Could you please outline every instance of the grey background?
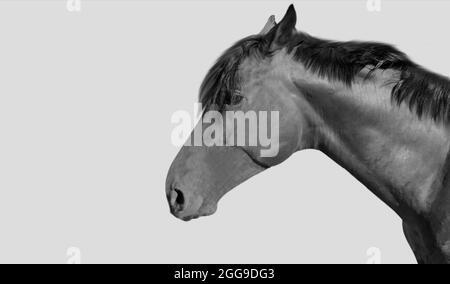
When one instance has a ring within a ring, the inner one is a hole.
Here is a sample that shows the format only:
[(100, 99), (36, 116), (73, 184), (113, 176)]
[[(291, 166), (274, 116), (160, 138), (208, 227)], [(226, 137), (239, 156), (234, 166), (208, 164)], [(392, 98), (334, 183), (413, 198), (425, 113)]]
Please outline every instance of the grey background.
[(82, 263), (203, 263), (366, 263), (370, 246), (380, 248), (382, 263), (411, 263), (416, 262), (402, 234), (400, 218), (344, 170), (319, 152), (309, 151), (296, 154), (283, 164), (258, 175), (225, 196), (216, 215), (187, 223), (182, 222), (169, 215), (164, 190), (166, 172), (178, 149), (171, 144), (170, 135), (173, 127), (169, 119), (175, 110), (192, 110), (203, 75), (222, 51), (240, 38), (258, 32), (271, 14), (282, 17), (289, 3), (294, 2), (299, 15), (298, 28), (317, 36), (341, 40), (377, 40), (395, 44), (419, 63), (437, 72), (449, 75), (448, 54), (450, 43), (448, 32), (450, 3), (445, 1), (382, 1), (381, 12), (368, 12), (365, 1), (229, 1), (81, 1), (81, 12), (68, 12), (65, 1), (0, 1), (0, 262), (66, 263), (68, 247), (79, 247)]

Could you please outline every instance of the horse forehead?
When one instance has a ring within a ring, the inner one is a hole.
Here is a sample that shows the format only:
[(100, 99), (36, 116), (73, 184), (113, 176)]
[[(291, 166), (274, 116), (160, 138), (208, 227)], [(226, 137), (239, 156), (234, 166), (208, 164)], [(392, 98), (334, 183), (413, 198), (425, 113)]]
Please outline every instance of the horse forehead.
[(240, 69), (240, 73), (241, 81), (244, 86), (262, 85), (262, 83), (268, 79), (268, 77), (282, 74), (284, 72), (280, 69), (286, 68), (284, 64), (280, 63), (277, 57), (263, 58), (253, 58), (251, 57), (244, 60), (241, 64)]
[(240, 75), (243, 80), (257, 80), (264, 76), (286, 74), (291, 73), (293, 69), (298, 74), (303, 72), (299, 63), (294, 61), (290, 54), (287, 51), (283, 50), (272, 56), (263, 58), (257, 57), (249, 57), (243, 60), (240, 66)]
[(240, 70), (240, 74), (243, 80), (245, 81), (258, 79), (266, 75), (270, 72), (271, 68), (271, 64), (269, 60), (263, 59), (251, 58), (247, 58), (241, 63)]

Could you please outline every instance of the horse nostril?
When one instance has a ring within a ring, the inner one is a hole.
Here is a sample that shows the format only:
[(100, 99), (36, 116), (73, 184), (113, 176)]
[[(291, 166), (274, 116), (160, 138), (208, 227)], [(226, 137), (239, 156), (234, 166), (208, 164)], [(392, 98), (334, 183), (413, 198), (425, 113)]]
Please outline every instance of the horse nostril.
[(172, 190), (170, 203), (173, 211), (175, 212), (179, 212), (183, 210), (184, 208), (185, 202), (185, 198), (183, 192), (180, 190), (175, 188), (175, 189)]
[(180, 190), (176, 189), (173, 190), (176, 192), (177, 196), (175, 200), (175, 202), (179, 205), (184, 205), (185, 199), (183, 194)]

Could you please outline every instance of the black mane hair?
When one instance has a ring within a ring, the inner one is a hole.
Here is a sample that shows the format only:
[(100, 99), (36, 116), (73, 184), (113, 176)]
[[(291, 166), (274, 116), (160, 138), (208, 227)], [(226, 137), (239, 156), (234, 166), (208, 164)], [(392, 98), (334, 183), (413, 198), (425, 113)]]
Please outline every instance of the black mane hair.
[[(356, 41), (344, 42), (332, 41), (315, 38), (305, 33), (297, 33), (286, 46), (288, 52), (293, 53), (294, 59), (302, 63), (308, 70), (330, 80), (338, 81), (350, 86), (363, 68), (372, 68), (366, 78), (370, 78), (370, 73), (376, 70), (394, 69), (400, 72), (400, 77), (393, 81), (392, 96), (392, 102), (398, 105), (404, 102), (408, 104), (411, 111), (415, 111), (419, 118), (426, 114), (430, 115), (436, 121), (442, 120), (446, 121), (450, 119), (450, 80), (446, 77), (431, 72), (412, 62), (407, 55), (390, 45), (376, 42), (360, 42)], [(239, 94), (239, 77), (238, 72), (241, 61), (249, 56), (270, 56), (269, 45), (262, 36), (251, 36), (236, 43), (221, 56), (208, 73), (201, 87), (200, 94), (200, 101), (206, 111), (213, 106), (217, 107), (222, 112), (227, 105), (238, 103), (242, 98)]]

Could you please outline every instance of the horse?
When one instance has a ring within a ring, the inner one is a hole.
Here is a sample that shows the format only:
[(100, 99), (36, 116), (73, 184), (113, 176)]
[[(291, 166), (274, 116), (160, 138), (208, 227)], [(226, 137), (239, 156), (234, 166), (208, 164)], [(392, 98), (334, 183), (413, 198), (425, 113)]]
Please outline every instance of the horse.
[[(450, 264), (450, 140), (449, 129), (450, 107), (450, 81), (447, 77), (434, 73), (415, 63), (405, 54), (393, 46), (386, 43), (354, 41), (343, 42), (317, 38), (296, 29), (297, 15), (294, 6), (290, 5), (282, 20), (277, 23), (272, 15), (260, 33), (242, 39), (224, 52), (207, 74), (201, 86), (199, 98), (204, 112), (211, 111), (222, 113), (229, 110), (252, 111), (279, 111), (279, 147), (276, 156), (261, 156), (262, 145), (239, 146), (183, 146), (172, 163), (168, 172), (165, 190), (171, 213), (178, 218), (186, 221), (215, 213), (218, 202), (227, 192), (251, 177), (283, 162), (294, 153), (306, 149), (313, 149), (321, 151), (345, 169), (392, 209), (402, 218), (404, 234), (419, 264)], [(188, 140), (192, 139), (197, 128), (204, 129), (209, 124), (200, 120)]]

